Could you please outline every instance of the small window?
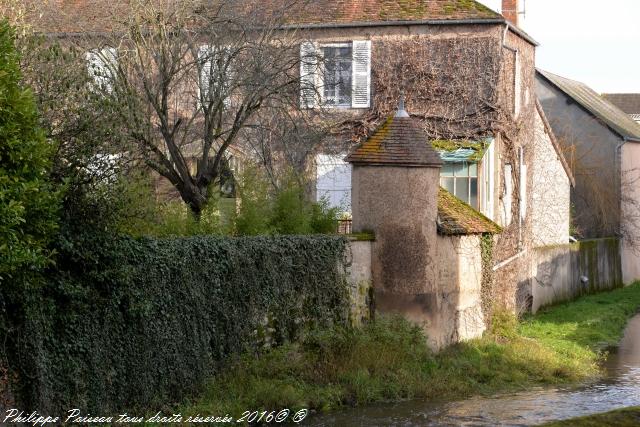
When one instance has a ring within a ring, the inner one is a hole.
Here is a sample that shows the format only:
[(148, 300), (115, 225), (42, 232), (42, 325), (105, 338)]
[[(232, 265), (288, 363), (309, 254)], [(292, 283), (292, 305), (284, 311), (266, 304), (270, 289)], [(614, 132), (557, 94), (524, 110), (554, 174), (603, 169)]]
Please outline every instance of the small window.
[(322, 73), (323, 81), (323, 100), (326, 105), (333, 106), (346, 106), (350, 107), (352, 102), (352, 77), (353, 73), (352, 64), (352, 44), (345, 44), (327, 45), (322, 47), (323, 63), (323, 69)]
[(445, 163), (441, 171), (440, 185), (452, 194), (478, 210), (478, 172), (477, 163), (463, 162), (457, 163)]

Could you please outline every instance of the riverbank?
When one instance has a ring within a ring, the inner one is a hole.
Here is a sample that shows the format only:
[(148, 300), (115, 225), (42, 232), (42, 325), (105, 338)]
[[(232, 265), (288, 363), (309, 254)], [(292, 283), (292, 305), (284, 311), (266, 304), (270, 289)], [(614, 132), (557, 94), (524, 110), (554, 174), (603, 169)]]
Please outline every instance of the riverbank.
[(640, 407), (631, 407), (600, 414), (576, 418), (545, 424), (544, 427), (632, 427), (640, 425)]
[(640, 308), (640, 283), (623, 289), (584, 297), (576, 301), (550, 308), (520, 322), (507, 315), (497, 315), (490, 332), (482, 338), (454, 346), (438, 354), (433, 354), (426, 349), (423, 336), (419, 330), (398, 318), (382, 319), (359, 330), (335, 330), (313, 333), (303, 343), (286, 345), (256, 357), (247, 355), (233, 363), (225, 373), (215, 378), (199, 400), (183, 408), (181, 413), (204, 413), (240, 415), (246, 410), (307, 408), (321, 411), (382, 401), (409, 399), (456, 399), (473, 395), (524, 390), (534, 386), (574, 383), (598, 377), (604, 350), (618, 342), (628, 318)]

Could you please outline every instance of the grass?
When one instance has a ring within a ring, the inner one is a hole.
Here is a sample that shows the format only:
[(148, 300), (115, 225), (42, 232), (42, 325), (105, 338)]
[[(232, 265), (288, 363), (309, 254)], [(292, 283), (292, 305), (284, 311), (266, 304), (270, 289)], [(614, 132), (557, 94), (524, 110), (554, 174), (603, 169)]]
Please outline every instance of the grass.
[(231, 363), (226, 371), (212, 380), (203, 396), (182, 408), (182, 414), (230, 414), (237, 417), (246, 409), (261, 410), (308, 408), (324, 411), (343, 406), (416, 398), (459, 398), (471, 395), (521, 390), (532, 386), (578, 382), (594, 378), (600, 374), (599, 364), (606, 348), (618, 342), (628, 319), (640, 306), (640, 284), (610, 292), (588, 296), (573, 302), (556, 306), (519, 322), (509, 314), (496, 314), (490, 331), (482, 338), (453, 346), (435, 355), (427, 349), (421, 331), (401, 318), (381, 318), (359, 330), (339, 329), (312, 333), (301, 344), (289, 344), (258, 355), (246, 355)]
[(547, 427), (634, 427), (640, 425), (640, 407), (631, 407), (605, 413), (571, 419), (544, 424)]

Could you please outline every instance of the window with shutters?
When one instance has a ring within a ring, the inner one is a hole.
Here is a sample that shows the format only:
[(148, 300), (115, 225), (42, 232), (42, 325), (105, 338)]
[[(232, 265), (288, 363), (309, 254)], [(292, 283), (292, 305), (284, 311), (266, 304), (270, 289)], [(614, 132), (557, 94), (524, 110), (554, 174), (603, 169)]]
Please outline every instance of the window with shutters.
[(316, 106), (360, 108), (369, 108), (370, 104), (371, 60), (371, 41), (358, 41), (335, 43), (323, 43), (305, 42), (301, 44), (300, 88), (301, 104), (302, 108), (312, 108)]

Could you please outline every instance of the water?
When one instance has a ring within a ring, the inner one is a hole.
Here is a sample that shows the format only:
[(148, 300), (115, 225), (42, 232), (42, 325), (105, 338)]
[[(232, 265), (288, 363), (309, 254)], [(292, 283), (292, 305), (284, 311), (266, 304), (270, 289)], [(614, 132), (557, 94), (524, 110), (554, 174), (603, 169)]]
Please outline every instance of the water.
[(630, 321), (618, 348), (611, 353), (605, 365), (607, 373), (603, 379), (595, 383), (576, 388), (540, 388), (520, 393), (490, 397), (478, 397), (455, 402), (413, 401), (352, 409), (342, 412), (310, 418), (306, 425), (319, 427), (324, 426), (457, 426), (529, 426), (551, 421), (604, 412), (624, 407), (640, 405), (640, 315), (636, 315)]

